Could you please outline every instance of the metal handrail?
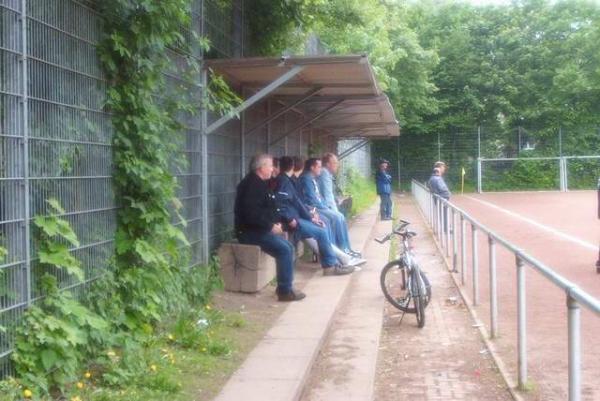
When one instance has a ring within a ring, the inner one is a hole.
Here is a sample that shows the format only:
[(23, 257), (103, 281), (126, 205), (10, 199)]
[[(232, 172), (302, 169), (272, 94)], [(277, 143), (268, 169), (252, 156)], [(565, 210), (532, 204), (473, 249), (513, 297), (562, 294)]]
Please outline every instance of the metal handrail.
[[(514, 254), (517, 271), (518, 353), (518, 387), (522, 390), (526, 389), (527, 377), (527, 335), (525, 267), (530, 266), (556, 286), (565, 291), (568, 313), (569, 401), (581, 401), (581, 335), (580, 304), (600, 316), (600, 301), (529, 254), (476, 220), (465, 211), (452, 203), (430, 192), (426, 186), (416, 180), (412, 180), (411, 191), (433, 231), (434, 235), (447, 257), (451, 256), (453, 272), (458, 272), (458, 246), (456, 216), (460, 217), (461, 283), (465, 285), (466, 261), (467, 256), (466, 243), (466, 223), (470, 223), (472, 230), (472, 287), (473, 293), (472, 302), (475, 307), (479, 302), (479, 263), (477, 237), (479, 231), (487, 236), (489, 249), (490, 311), (490, 338), (498, 337), (498, 314), (496, 258), (496, 244), (499, 244)], [(452, 250), (449, 248), (452, 241)]]

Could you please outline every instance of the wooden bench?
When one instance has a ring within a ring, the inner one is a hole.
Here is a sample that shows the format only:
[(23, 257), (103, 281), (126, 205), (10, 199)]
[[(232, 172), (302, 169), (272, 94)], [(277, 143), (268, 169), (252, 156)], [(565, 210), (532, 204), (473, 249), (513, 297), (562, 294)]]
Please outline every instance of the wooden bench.
[(221, 275), (223, 279), (225, 290), (235, 292), (254, 293), (263, 289), (276, 275), (276, 266), (275, 259), (261, 250), (259, 246), (242, 244), (234, 242), (226, 242), (221, 245), (218, 252), (220, 263)]

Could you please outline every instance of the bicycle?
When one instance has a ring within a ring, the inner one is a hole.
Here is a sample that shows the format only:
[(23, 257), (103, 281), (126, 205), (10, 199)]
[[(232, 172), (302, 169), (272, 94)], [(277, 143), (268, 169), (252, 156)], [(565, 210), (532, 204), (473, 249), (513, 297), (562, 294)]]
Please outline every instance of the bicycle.
[[(382, 290), (387, 300), (395, 307), (403, 312), (402, 319), (405, 313), (412, 313), (416, 314), (417, 322), (419, 329), (425, 326), (425, 310), (431, 298), (431, 286), (427, 277), (420, 269), (412, 252), (409, 240), (418, 234), (406, 228), (410, 225), (410, 221), (400, 220), (400, 225), (384, 237), (375, 241), (382, 244), (388, 241), (395, 235), (402, 237), (403, 251), (401, 255), (396, 259), (391, 261), (384, 266), (380, 275), (380, 282)], [(413, 306), (410, 305), (412, 299)]]

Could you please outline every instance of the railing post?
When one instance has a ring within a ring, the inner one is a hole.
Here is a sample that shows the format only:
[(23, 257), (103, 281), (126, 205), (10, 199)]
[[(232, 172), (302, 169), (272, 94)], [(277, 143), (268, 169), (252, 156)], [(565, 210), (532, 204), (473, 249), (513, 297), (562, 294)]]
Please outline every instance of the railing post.
[(526, 389), (527, 379), (527, 340), (526, 317), (526, 302), (525, 271), (525, 266), (523, 261), (517, 254), (516, 258), (517, 278), (518, 328), (518, 385), (519, 389), (524, 390)]
[(496, 254), (496, 246), (493, 237), (489, 236), (488, 238), (489, 252), (489, 276), (490, 298), (490, 319), (491, 329), (490, 338), (496, 338), (498, 334), (498, 319), (497, 296), (497, 277)]
[(581, 401), (581, 332), (580, 311), (580, 307), (577, 301), (568, 294), (567, 296), (568, 318), (568, 369), (569, 391), (569, 401)]
[(466, 223), (465, 219), (462, 214), (460, 218), (461, 220), (461, 284), (465, 286), (466, 278)]
[(428, 192), (429, 208), (429, 223), (432, 228), (434, 228), (434, 224), (433, 207), (433, 199), (431, 193)]
[(472, 302), (475, 307), (479, 304), (479, 298), (478, 265), (478, 243), (477, 228), (475, 224), (471, 224), (472, 232), (472, 264), (473, 298)]
[(452, 208), (452, 243), (453, 247), (452, 260), (452, 264), (453, 270), (451, 271), (455, 273), (458, 271), (457, 268), (457, 261), (458, 257), (457, 250), (457, 238), (456, 217), (456, 210)]
[(444, 220), (445, 219), (444, 225), (445, 233), (446, 253), (446, 257), (450, 257), (450, 231), (451, 227), (450, 220), (450, 207), (447, 202), (444, 204), (445, 208)]
[(442, 217), (441, 212), (442, 210), (440, 198), (436, 198), (437, 212), (437, 238), (441, 245), (442, 235), (442, 228), (441, 221)]

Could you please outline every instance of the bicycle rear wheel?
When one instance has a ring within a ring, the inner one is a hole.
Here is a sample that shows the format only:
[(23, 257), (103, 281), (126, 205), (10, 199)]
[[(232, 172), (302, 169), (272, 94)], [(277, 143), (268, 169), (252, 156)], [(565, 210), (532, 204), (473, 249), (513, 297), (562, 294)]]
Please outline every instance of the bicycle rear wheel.
[(414, 289), (415, 295), (413, 299), (415, 307), (415, 311), (417, 322), (419, 328), (423, 328), (425, 324), (425, 312), (426, 300), (425, 289), (421, 287), (421, 283), (416, 274), (413, 274), (412, 281), (412, 288)]

